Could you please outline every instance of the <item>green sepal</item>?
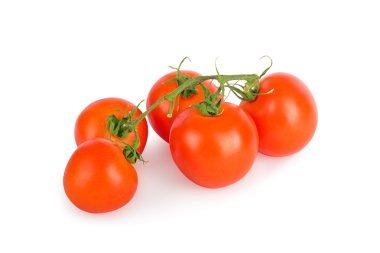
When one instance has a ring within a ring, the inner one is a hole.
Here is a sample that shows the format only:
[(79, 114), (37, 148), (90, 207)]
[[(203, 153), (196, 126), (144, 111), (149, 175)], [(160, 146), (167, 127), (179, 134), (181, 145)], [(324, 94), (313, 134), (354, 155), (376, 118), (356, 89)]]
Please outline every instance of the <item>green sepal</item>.
[[(189, 80), (191, 77), (184, 75), (180, 70), (178, 74), (177, 72), (177, 76), (169, 79), (162, 83), (165, 84), (166, 84), (170, 82), (177, 82), (177, 86), (179, 87)], [(194, 87), (196, 87), (196, 85), (193, 85), (183, 90), (180, 94), (183, 98), (188, 98), (194, 95), (198, 94), (198, 90)]]
[[(190, 60), (190, 58), (188, 57), (184, 57), (186, 58), (183, 58), (178, 67), (171, 67), (171, 68), (176, 70), (177, 74), (176, 73), (176, 77), (169, 79), (163, 83), (165, 84), (171, 82), (177, 82), (177, 86), (179, 87), (185, 83), (189, 80), (193, 78), (182, 73), (180, 69), (185, 60)], [(198, 90), (195, 89), (196, 85), (191, 85), (182, 91), (180, 94), (183, 98), (188, 98), (194, 95), (198, 94)]]
[(127, 160), (129, 162), (132, 164), (136, 163), (137, 159), (138, 160), (145, 162), (146, 162), (143, 158), (141, 154), (133, 147), (130, 145), (126, 143), (124, 143), (125, 145), (123, 149), (123, 154), (124, 156)]
[(204, 84), (200, 84), (201, 87), (203, 91), (205, 97), (203, 101), (202, 102), (198, 104), (194, 104), (193, 107), (197, 108), (201, 113), (202, 115), (209, 116), (215, 116), (220, 114), (221, 99), (219, 99), (219, 92), (215, 92), (212, 95)]
[(104, 137), (106, 137), (107, 131), (108, 129), (109, 131), (109, 137), (118, 133), (118, 129), (117, 128), (119, 124), (119, 121), (114, 114), (108, 116), (106, 122), (106, 126), (104, 130)]
[(138, 109), (138, 108), (144, 100), (143, 100), (135, 107), (130, 112), (127, 106), (125, 114), (122, 110), (118, 109), (115, 109), (115, 111), (120, 111), (123, 113), (123, 117), (119, 120), (114, 114), (108, 116), (106, 122), (106, 126), (104, 131), (104, 135), (106, 138), (107, 130), (109, 130), (109, 137), (110, 139), (113, 135), (122, 139), (126, 138), (128, 134), (132, 132), (134, 129), (134, 122), (133, 118)]

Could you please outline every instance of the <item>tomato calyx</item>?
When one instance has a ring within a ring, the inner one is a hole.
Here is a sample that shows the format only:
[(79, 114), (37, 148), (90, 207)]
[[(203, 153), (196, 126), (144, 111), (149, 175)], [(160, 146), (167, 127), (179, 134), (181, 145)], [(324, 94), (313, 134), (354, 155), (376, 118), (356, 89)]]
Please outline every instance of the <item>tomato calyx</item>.
[[(104, 136), (107, 137), (107, 131), (108, 133), (108, 139), (116, 143), (121, 148), (126, 159), (132, 164), (136, 163), (137, 159), (145, 162), (141, 154), (137, 150), (140, 144), (140, 142), (136, 128), (137, 124), (135, 119), (133, 118), (139, 107), (144, 100), (143, 100), (131, 111), (127, 108), (125, 114), (121, 109), (117, 108), (114, 110), (117, 111), (122, 112), (122, 118), (118, 119), (113, 113), (107, 117), (105, 130), (104, 131)], [(113, 137), (117, 137), (123, 139), (127, 137), (132, 131), (134, 135), (134, 140), (132, 145), (122, 141), (114, 140)]]
[[(173, 82), (173, 81), (177, 82), (178, 87), (180, 87), (185, 84), (187, 83), (187, 81), (193, 78), (184, 74), (179, 70), (178, 71), (177, 76), (166, 81), (164, 84), (169, 82)], [(184, 98), (188, 98), (194, 95), (198, 94), (198, 90), (195, 88), (197, 84), (194, 84), (182, 90), (179, 95), (183, 97)]]
[[(177, 76), (173, 78), (168, 80), (167, 82), (174, 81), (176, 81), (178, 86), (179, 87), (180, 87), (185, 84), (188, 80), (192, 78), (193, 77), (188, 76), (183, 73), (178, 69), (177, 70)], [(188, 98), (194, 95), (198, 94), (198, 90), (196, 89), (196, 85), (198, 84), (195, 84), (185, 88), (181, 93), (180, 91), (180, 96), (182, 96), (184, 98)]]
[(220, 95), (221, 89), (221, 87), (218, 88), (217, 92), (213, 93), (210, 93), (206, 86), (202, 84), (200, 84), (201, 87), (205, 96), (205, 98), (202, 102), (198, 104), (194, 104), (193, 107), (197, 108), (201, 113), (202, 115), (209, 116), (215, 116), (220, 114), (220, 107), (223, 101), (223, 100)]
[(122, 146), (121, 146), (123, 154), (127, 161), (131, 163), (132, 164), (136, 163), (138, 159), (144, 163), (146, 162), (142, 156), (140, 152), (136, 151), (139, 146), (140, 145), (138, 135), (136, 130), (134, 130), (134, 135), (135, 137), (132, 145), (129, 144), (124, 142), (121, 142)]
[(134, 124), (134, 120), (133, 117), (137, 111), (139, 107), (144, 100), (143, 100), (131, 111), (130, 112), (127, 106), (125, 114), (120, 108), (116, 108), (115, 111), (119, 111), (123, 115), (121, 119), (119, 119), (113, 114), (112, 114), (107, 117), (105, 130), (104, 131), (104, 135), (106, 138), (107, 134), (107, 130), (109, 130), (109, 137), (115, 136), (121, 138), (126, 138), (128, 134), (132, 132), (135, 128), (133, 122)]
[(241, 100), (246, 101), (254, 101), (257, 97), (259, 95), (264, 95), (269, 94), (273, 92), (273, 90), (264, 93), (260, 93), (260, 85), (259, 81), (269, 70), (272, 67), (273, 63), (272, 59), (268, 56), (264, 56), (259, 59), (268, 58), (270, 62), (269, 66), (259, 75), (252, 75), (245, 79), (245, 83), (243, 85), (236, 82), (236, 83), (232, 85), (228, 83), (227, 82), (226, 87), (230, 89), (232, 93), (236, 96)]
[(256, 97), (259, 93), (260, 86), (259, 83), (259, 75), (258, 77), (257, 75), (252, 77), (247, 80), (246, 81), (244, 85), (237, 83), (230, 85), (232, 84), (227, 84), (226, 87), (230, 89), (231, 92), (241, 100), (248, 101), (252, 101), (256, 99)]
[(130, 145), (128, 143), (123, 149), (123, 154), (124, 156), (127, 160), (129, 162), (132, 164), (135, 164), (137, 161), (138, 160), (142, 161), (144, 163), (146, 162), (143, 158), (141, 154), (135, 149)]
[[(178, 67), (174, 67), (170, 66), (169, 67), (177, 71), (176, 77), (170, 79), (165, 82), (166, 83), (175, 81), (176, 83), (177, 81), (177, 86), (179, 87), (188, 81), (191, 77), (183, 73), (180, 69), (185, 60), (187, 60), (191, 61), (189, 57), (186, 57), (182, 59)], [(194, 95), (198, 94), (198, 90), (196, 90), (196, 84), (195, 84), (185, 88), (184, 90), (180, 92), (180, 96), (181, 96), (184, 98), (188, 98)]]
[(128, 117), (124, 117), (119, 120), (114, 114), (108, 116), (105, 131), (105, 137), (107, 134), (107, 130), (109, 130), (109, 137), (114, 136), (121, 138), (126, 138), (128, 134), (134, 130), (131, 127), (131, 119)]

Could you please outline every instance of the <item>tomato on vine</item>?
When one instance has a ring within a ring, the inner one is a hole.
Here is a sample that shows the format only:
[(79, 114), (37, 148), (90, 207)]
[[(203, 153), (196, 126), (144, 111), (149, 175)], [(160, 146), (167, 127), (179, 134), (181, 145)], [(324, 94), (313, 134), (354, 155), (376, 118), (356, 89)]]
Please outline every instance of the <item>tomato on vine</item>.
[(258, 96), (252, 101), (242, 101), (240, 105), (253, 119), (256, 124), (260, 140), (259, 145), (259, 151), (264, 154), (271, 156), (284, 156), (293, 154), (299, 151), (307, 145), (313, 136), (317, 126), (318, 116), (316, 104), (312, 94), (305, 84), (298, 78), (290, 74), (284, 73), (273, 73), (260, 80), (259, 93), (271, 93), (266, 95)]
[(194, 107), (188, 108), (178, 115), (174, 121), (170, 134), (170, 149), (174, 162), (184, 175), (196, 184), (209, 188), (214, 188), (223, 187), (235, 183), (245, 175), (251, 168), (256, 156), (258, 149), (258, 134), (253, 120), (238, 106), (227, 102), (223, 102), (220, 107), (220, 111), (218, 115), (210, 116), (203, 115), (200, 110)]
[[(112, 98), (106, 98), (95, 101), (88, 105), (80, 114), (77, 119), (75, 126), (75, 138), (77, 145), (79, 145), (87, 140), (98, 138), (113, 138), (119, 141), (131, 144), (131, 146), (138, 136), (139, 144), (137, 148), (138, 153), (142, 153), (146, 144), (148, 136), (148, 127), (146, 119), (142, 119), (136, 127), (137, 137), (130, 124), (131, 122), (142, 114), (140, 110), (135, 105), (128, 101), (120, 98), (110, 97)], [(114, 130), (110, 135), (110, 128), (114, 128)]]
[(137, 187), (138, 181), (137, 174), (134, 168), (125, 158), (122, 151), (116, 144), (109, 140), (101, 138), (97, 138), (86, 141), (80, 144), (70, 158), (65, 170), (63, 180), (64, 189), (67, 196), (73, 204), (82, 210), (93, 213), (100, 213), (112, 211), (122, 207), (130, 201), (134, 195)]

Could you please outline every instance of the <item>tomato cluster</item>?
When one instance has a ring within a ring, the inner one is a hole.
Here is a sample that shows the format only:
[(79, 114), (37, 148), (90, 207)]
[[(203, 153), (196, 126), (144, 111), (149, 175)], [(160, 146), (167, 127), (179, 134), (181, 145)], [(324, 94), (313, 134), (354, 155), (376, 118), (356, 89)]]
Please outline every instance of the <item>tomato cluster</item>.
[[(136, 190), (138, 181), (136, 172), (132, 164), (128, 162), (123, 154), (123, 150), (106, 137), (110, 135), (109, 130), (105, 132), (108, 115), (114, 115), (120, 119), (124, 116), (124, 112), (131, 111), (136, 108), (135, 118), (141, 115), (141, 111), (131, 103), (123, 99), (117, 98), (105, 98), (94, 102), (87, 106), (80, 114), (77, 119), (75, 126), (75, 140), (78, 146), (77, 150), (72, 155), (66, 167), (63, 180), (65, 192), (69, 199), (79, 208), (85, 211), (95, 213), (99, 213), (111, 211), (119, 208), (123, 206), (131, 200)], [(148, 126), (145, 119), (137, 125), (137, 133), (140, 144), (136, 151), (143, 153), (148, 135)], [(132, 144), (136, 137), (133, 131), (124, 138), (114, 137), (118, 142)]]
[[(252, 167), (258, 152), (271, 156), (284, 156), (296, 153), (308, 144), (315, 132), (318, 118), (316, 105), (312, 94), (303, 82), (295, 76), (285, 73), (270, 74), (265, 77), (254, 75), (218, 76), (203, 76), (193, 71), (178, 69), (160, 78), (152, 87), (147, 98), (147, 110), (143, 113), (132, 103), (120, 98), (107, 98), (96, 101), (87, 106), (79, 115), (75, 125), (75, 139), (78, 146), (67, 164), (63, 180), (65, 192), (73, 204), (85, 211), (95, 213), (108, 212), (122, 207), (132, 199), (138, 184), (137, 174), (132, 164), (138, 159), (142, 160), (142, 156), (148, 136), (147, 116), (152, 127), (157, 134), (170, 145), (170, 151), (175, 164), (186, 177), (198, 185), (209, 188), (225, 187), (239, 181)], [(243, 101), (238, 105), (224, 101), (224, 89), (229, 88)], [(229, 80), (246, 80), (246, 85), (230, 85)], [(209, 80), (217, 80), (220, 85), (216, 86)]]

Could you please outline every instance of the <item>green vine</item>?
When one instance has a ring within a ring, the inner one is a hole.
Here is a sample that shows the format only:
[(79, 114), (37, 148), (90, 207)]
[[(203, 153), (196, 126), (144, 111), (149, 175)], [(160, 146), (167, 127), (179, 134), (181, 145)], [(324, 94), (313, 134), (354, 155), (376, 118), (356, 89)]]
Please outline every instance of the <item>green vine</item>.
[[(169, 118), (173, 116), (175, 101), (179, 96), (186, 98), (198, 94), (195, 86), (200, 85), (205, 96), (203, 101), (192, 106), (196, 108), (205, 116), (215, 116), (221, 113), (220, 109), (225, 99), (225, 89), (227, 88), (240, 99), (246, 101), (254, 101), (260, 95), (271, 94), (273, 90), (264, 93), (260, 93), (260, 86), (259, 81), (271, 68), (273, 63), (271, 57), (264, 56), (259, 59), (266, 58), (270, 59), (270, 64), (260, 75), (256, 74), (228, 75), (221, 75), (215, 65), (217, 75), (212, 75), (191, 77), (181, 72), (180, 68), (185, 60), (191, 60), (186, 56), (180, 63), (178, 68), (170, 67), (177, 70), (176, 77), (168, 80), (166, 82), (176, 81), (179, 86), (175, 90), (164, 96), (159, 99), (137, 118), (133, 117), (137, 111), (138, 106), (144, 101), (142, 101), (131, 111), (127, 110), (121, 119), (117, 119), (115, 115), (109, 115), (106, 122), (105, 135), (109, 132), (109, 137), (111, 140), (113, 135), (122, 139), (127, 137), (127, 135), (133, 132), (135, 137), (132, 145), (121, 141), (124, 156), (129, 162), (134, 163), (138, 160), (144, 161), (141, 155), (137, 150), (140, 144), (136, 128), (139, 123), (154, 109), (165, 100), (170, 102), (171, 105), (167, 117)], [(208, 80), (214, 80), (219, 83), (219, 87), (215, 93), (211, 93), (202, 82)], [(234, 84), (230, 84), (233, 80)]]

